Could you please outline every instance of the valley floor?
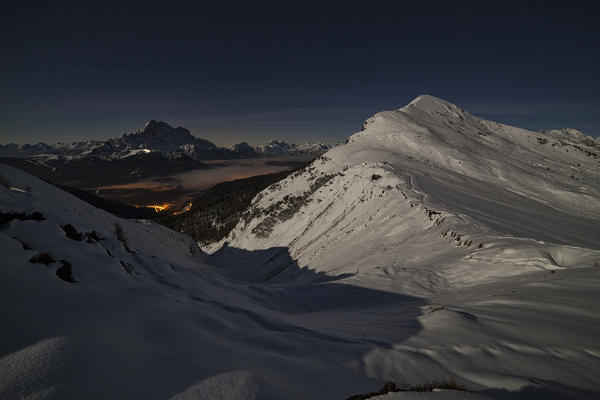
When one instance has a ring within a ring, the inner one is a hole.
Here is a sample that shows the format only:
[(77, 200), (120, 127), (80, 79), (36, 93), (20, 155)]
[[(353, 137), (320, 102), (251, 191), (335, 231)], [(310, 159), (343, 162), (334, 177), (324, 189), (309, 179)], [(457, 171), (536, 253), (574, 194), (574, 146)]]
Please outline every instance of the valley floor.
[(83, 188), (89, 191), (95, 192), (101, 197), (134, 205), (158, 204), (167, 203), (173, 204), (173, 209), (180, 209), (189, 201), (196, 197), (204, 190), (223, 182), (283, 171), (303, 166), (315, 157), (307, 155), (305, 156), (283, 156), (262, 158), (202, 161), (213, 168), (179, 173), (172, 175), (144, 179), (137, 182), (113, 185), (89, 186)]

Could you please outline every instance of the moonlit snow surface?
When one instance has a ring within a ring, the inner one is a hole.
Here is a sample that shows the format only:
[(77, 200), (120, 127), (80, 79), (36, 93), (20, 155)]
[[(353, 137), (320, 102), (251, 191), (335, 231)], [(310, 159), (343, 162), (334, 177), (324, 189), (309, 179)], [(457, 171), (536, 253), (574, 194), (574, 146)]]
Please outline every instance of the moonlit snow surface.
[[(230, 236), (200, 251), (191, 239), (148, 221), (120, 220), (12, 167), (0, 165), (0, 174), (9, 184), (0, 188), (0, 212), (22, 213), (26, 217), (0, 224), (1, 288), (0, 398), (5, 399), (189, 399), (338, 399), (379, 390), (386, 381), (413, 386), (452, 380), (471, 391), (398, 392), (385, 395), (380, 399), (595, 398), (600, 390), (600, 241), (600, 150), (583, 137), (559, 131), (537, 133), (480, 119), (438, 98), (421, 96), (402, 109), (376, 114), (344, 145), (333, 149), (304, 169), (260, 193)], [(71, 265), (74, 284), (56, 276), (64, 261)], [(82, 236), (81, 242), (67, 237), (63, 227), (70, 223)], [(29, 260), (45, 252), (55, 260), (47, 265)], [(45, 220), (29, 218), (35, 212), (43, 213)], [(85, 233), (95, 231), (97, 239), (86, 240)]]

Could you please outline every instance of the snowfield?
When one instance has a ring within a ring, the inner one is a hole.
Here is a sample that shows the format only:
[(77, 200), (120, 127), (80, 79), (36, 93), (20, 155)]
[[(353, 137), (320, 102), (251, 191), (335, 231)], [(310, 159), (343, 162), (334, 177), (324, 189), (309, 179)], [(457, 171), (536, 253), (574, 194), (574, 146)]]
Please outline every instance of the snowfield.
[(378, 391), (388, 380), (404, 388), (449, 381), (467, 390), (437, 390), (430, 392), (393, 392), (373, 399), (430, 399), (598, 398), (600, 389), (600, 148), (591, 138), (572, 130), (533, 132), (480, 119), (451, 104), (430, 96), (421, 96), (402, 109), (376, 114), (344, 145), (332, 149), (308, 166), (261, 192), (227, 239), (201, 250), (189, 238), (150, 222), (118, 219), (12, 167), (0, 165), (0, 174), (8, 184), (0, 186), (1, 315), (4, 322), (0, 344), (0, 399), (106, 399), (346, 399), (353, 395)]

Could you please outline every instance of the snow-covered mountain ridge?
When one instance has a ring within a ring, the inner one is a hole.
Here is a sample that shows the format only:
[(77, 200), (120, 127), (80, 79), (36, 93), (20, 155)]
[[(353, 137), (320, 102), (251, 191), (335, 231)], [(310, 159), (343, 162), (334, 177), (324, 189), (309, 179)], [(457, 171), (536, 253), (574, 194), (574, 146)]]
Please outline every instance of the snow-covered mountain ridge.
[[(3, 256), (0, 281), (6, 300), (0, 304), (1, 315), (12, 329), (3, 330), (0, 343), (0, 398), (186, 398), (335, 399), (378, 390), (387, 381), (410, 385), (452, 380), (473, 392), (422, 392), (418, 398), (596, 398), (600, 390), (597, 377), (600, 373), (600, 314), (598, 289), (600, 285), (600, 162), (595, 147), (566, 138), (562, 133), (538, 133), (482, 120), (443, 100), (423, 95), (402, 109), (375, 114), (346, 144), (330, 150), (313, 163), (260, 193), (227, 239), (201, 253), (185, 237), (149, 222), (118, 220), (14, 168), (0, 165), (4, 185), (0, 185), (0, 246)], [(75, 283), (63, 280), (67, 260)], [(414, 398), (412, 393), (399, 392), (383, 398)], [(42, 265), (42, 253), (49, 253), (54, 261)]]
[[(297, 173), (257, 196), (247, 216), (226, 240), (228, 246), (249, 249), (284, 247), (302, 264), (329, 273), (354, 273), (362, 257), (397, 257), (397, 253), (408, 254), (401, 248), (419, 235), (425, 235), (419, 241), (469, 259), (483, 257), (501, 257), (508, 246), (536, 248), (536, 240), (552, 243), (553, 252), (571, 252), (565, 246), (599, 249), (600, 228), (600, 158), (593, 147), (569, 140), (559, 133), (540, 134), (480, 119), (445, 101), (428, 96), (421, 96), (400, 110), (379, 113), (366, 121), (364, 129), (350, 137), (347, 144), (330, 151), (302, 172)], [(355, 254), (352, 262), (340, 267), (339, 254)], [(546, 267), (560, 267), (560, 263), (548, 254)], [(541, 259), (535, 258), (530, 267), (538, 269)], [(268, 274), (280, 267), (271, 261)], [(514, 274), (528, 270), (528, 266), (519, 266)], [(495, 275), (502, 274), (490, 263)], [(219, 244), (207, 250), (214, 251), (219, 248)]]
[[(247, 281), (302, 285), (312, 280), (314, 272), (336, 277), (347, 284), (428, 299), (435, 314), (420, 321), (425, 330), (393, 350), (379, 350), (366, 359), (377, 364), (377, 373), (406, 376), (411, 374), (402, 365), (423, 365), (420, 356), (430, 368), (462, 371), (477, 383), (499, 380), (498, 367), (510, 375), (500, 379), (509, 387), (533, 373), (568, 386), (576, 381), (589, 388), (596, 386), (579, 365), (599, 372), (600, 358), (593, 336), (599, 334), (600, 311), (596, 305), (600, 272), (600, 161), (597, 147), (559, 132), (537, 133), (481, 119), (445, 101), (423, 95), (402, 109), (379, 113), (367, 120), (363, 130), (351, 136), (346, 144), (328, 152), (305, 169), (259, 193), (245, 217), (224, 241), (206, 249), (213, 254), (209, 262)], [(571, 361), (553, 356), (560, 348), (573, 355)], [(231, 268), (231, 259), (241, 254), (238, 268)], [(288, 267), (296, 264), (304, 266), (311, 274)], [(469, 359), (470, 366), (464, 370), (460, 363)], [(560, 370), (545, 367), (549, 364), (561, 365)], [(285, 248), (285, 254), (271, 250)]]

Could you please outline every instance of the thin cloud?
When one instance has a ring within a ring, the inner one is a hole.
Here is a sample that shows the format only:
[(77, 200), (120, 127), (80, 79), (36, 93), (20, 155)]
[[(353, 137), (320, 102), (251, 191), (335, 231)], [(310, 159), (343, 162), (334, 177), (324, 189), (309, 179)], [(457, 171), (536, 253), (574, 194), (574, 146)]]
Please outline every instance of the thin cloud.
[(463, 108), (469, 112), (474, 114), (497, 115), (530, 116), (554, 115), (558, 114), (563, 115), (596, 114), (600, 113), (600, 105), (596, 104), (583, 104), (569, 105), (547, 104), (503, 104), (481, 103), (462, 104)]
[[(271, 121), (279, 123), (286, 119), (304, 117), (320, 117), (335, 114), (362, 114), (372, 112), (372, 110), (362, 109), (343, 109), (345, 108), (333, 109), (305, 108), (292, 108), (266, 112), (244, 113), (193, 118), (177, 119), (176, 123), (183, 124), (205, 125), (216, 124), (223, 124), (239, 122), (266, 122)], [(290, 123), (290, 120), (284, 122)]]

